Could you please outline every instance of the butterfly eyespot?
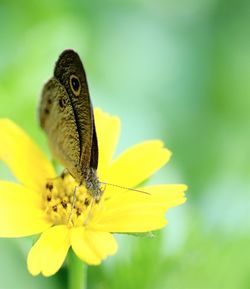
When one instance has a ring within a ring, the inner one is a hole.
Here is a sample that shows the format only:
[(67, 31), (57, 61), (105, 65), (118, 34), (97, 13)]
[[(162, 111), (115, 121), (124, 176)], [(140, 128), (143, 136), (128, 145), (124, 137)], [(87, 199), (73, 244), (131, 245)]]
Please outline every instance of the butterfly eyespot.
[(59, 105), (62, 109), (63, 108), (66, 106), (66, 102), (64, 98), (60, 98), (59, 101)]
[(71, 89), (74, 94), (74, 95), (79, 96), (81, 89), (81, 87), (79, 79), (76, 75), (71, 75), (70, 78), (70, 85)]

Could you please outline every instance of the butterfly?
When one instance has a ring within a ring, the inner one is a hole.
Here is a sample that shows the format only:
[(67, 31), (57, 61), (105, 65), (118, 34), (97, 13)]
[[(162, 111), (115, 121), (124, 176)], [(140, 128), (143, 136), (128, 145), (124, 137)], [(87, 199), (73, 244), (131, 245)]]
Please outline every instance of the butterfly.
[[(78, 54), (72, 50), (64, 50), (55, 64), (54, 75), (44, 86), (39, 109), (40, 125), (47, 134), (49, 146), (54, 156), (67, 170), (80, 186), (84, 184), (88, 192), (93, 198), (95, 202), (99, 201), (104, 191), (102, 185), (110, 185), (121, 189), (130, 190), (146, 194), (150, 193), (139, 190), (125, 187), (100, 181), (97, 176), (98, 160), (98, 143), (95, 125), (93, 109), (90, 97), (85, 70)], [(76, 187), (74, 193), (73, 208), (76, 195)]]
[(79, 55), (74, 50), (64, 50), (56, 63), (53, 76), (44, 86), (39, 108), (39, 113), (40, 125), (47, 135), (49, 146), (54, 156), (67, 170), (80, 185), (84, 184), (88, 192), (94, 199), (98, 201), (102, 194), (101, 184), (97, 176), (98, 160), (98, 144), (95, 126), (94, 115), (87, 82), (85, 71)]

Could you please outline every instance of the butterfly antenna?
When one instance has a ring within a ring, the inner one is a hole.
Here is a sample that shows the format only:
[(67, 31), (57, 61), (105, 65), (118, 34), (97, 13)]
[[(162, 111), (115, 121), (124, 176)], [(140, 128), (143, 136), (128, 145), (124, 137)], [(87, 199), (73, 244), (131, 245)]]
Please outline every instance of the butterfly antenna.
[(142, 193), (149, 195), (152, 195), (148, 192), (147, 192), (140, 190), (126, 187), (118, 185), (105, 182), (100, 182), (101, 184), (108, 185), (115, 187), (117, 187), (125, 190), (129, 190), (137, 192)]

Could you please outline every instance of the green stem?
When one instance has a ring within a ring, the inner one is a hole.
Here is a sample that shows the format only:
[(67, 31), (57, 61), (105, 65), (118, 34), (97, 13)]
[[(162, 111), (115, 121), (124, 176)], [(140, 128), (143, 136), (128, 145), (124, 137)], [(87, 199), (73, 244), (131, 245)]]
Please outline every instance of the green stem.
[(87, 287), (87, 265), (80, 260), (73, 252), (71, 249), (68, 254), (68, 288), (71, 289), (86, 289)]

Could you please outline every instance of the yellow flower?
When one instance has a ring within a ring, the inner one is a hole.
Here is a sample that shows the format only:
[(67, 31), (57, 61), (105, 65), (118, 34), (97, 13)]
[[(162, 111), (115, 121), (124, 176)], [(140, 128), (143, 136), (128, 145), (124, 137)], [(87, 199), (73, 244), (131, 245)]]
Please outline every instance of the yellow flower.
[[(57, 272), (63, 263), (70, 247), (80, 259), (91, 265), (97, 265), (109, 255), (115, 254), (117, 250), (117, 242), (111, 233), (132, 232), (146, 232), (159, 229), (166, 225), (165, 214), (168, 208), (181, 204), (185, 201), (184, 193), (186, 185), (156, 185), (137, 188), (151, 194), (146, 194), (128, 190), (123, 190), (116, 187), (107, 185), (99, 203), (93, 203), (83, 186), (77, 190), (77, 196), (75, 206), (72, 214), (72, 201), (74, 188), (76, 184), (71, 176), (67, 175), (57, 178), (54, 168), (46, 157), (26, 134), (23, 130), (8, 119), (1, 119), (0, 124), (0, 158), (10, 169), (17, 180), (17, 184), (0, 180), (0, 237), (19, 237), (42, 233), (38, 240), (30, 250), (27, 262), (30, 273), (34, 275), (41, 273), (45, 276), (49, 276)], [(162, 141), (156, 140), (143, 142), (130, 148), (113, 160), (113, 156), (118, 140), (120, 129), (120, 122), (118, 118), (104, 113), (99, 109), (95, 109), (95, 116), (100, 154), (98, 174), (100, 180), (109, 183), (132, 188), (139, 185), (157, 171), (169, 160), (171, 153), (164, 147)]]

